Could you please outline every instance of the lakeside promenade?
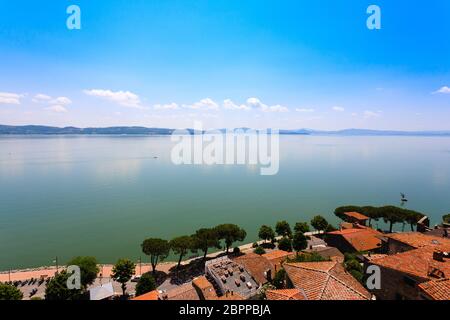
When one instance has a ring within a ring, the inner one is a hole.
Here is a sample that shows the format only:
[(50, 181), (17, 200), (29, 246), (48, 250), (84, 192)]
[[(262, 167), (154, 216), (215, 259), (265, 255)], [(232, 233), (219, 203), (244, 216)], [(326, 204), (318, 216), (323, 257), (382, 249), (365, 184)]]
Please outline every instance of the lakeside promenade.
[[(57, 271), (55, 266), (50, 266), (46, 267), (41, 267), (18, 270), (4, 271), (0, 271), (0, 282), (17, 281), (21, 281), (28, 280), (32, 278), (38, 279), (42, 277), (43, 278), (53, 277)], [(100, 264), (99, 267), (101, 276), (105, 278), (110, 278), (113, 265), (111, 264)], [(157, 265), (157, 270), (168, 274), (170, 269), (178, 264), (175, 262), (162, 262)], [(137, 263), (136, 266), (136, 276), (151, 271), (151, 265), (148, 263), (142, 263), (141, 265)], [(253, 250), (253, 243), (247, 243), (239, 246), (240, 251), (244, 253)], [(216, 251), (207, 255), (207, 258), (214, 258), (224, 253), (224, 251)], [(200, 256), (182, 261), (182, 266), (190, 263), (194, 260), (202, 258)], [(309, 232), (304, 234), (308, 236), (313, 236), (318, 234), (318, 232)], [(57, 269), (60, 271), (65, 269), (65, 266), (61, 266)], [(255, 241), (259, 244), (263, 244), (265, 241)], [(281, 237), (277, 237), (278, 240)]]

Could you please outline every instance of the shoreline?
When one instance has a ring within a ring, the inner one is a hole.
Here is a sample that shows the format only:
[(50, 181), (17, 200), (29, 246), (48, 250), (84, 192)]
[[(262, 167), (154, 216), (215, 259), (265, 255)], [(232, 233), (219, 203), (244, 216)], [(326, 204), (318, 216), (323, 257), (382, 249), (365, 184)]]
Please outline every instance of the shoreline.
[[(49, 277), (53, 277), (57, 271), (55, 266), (43, 266), (39, 267), (0, 271), (0, 282), (17, 281), (21, 281), (28, 280), (32, 278), (40, 278), (44, 276)], [(157, 269), (167, 270), (177, 265), (177, 261), (167, 261), (158, 263)], [(114, 264), (107, 263), (105, 264), (99, 264), (100, 269), (103, 270), (102, 277), (108, 277)], [(241, 252), (246, 252), (253, 249), (253, 242), (238, 246)], [(222, 250), (220, 251), (215, 251), (207, 254), (207, 258), (214, 258), (226, 252)], [(143, 274), (151, 270), (151, 264), (142, 262), (141, 265)], [(190, 263), (195, 260), (203, 258), (199, 255), (198, 257), (190, 258), (181, 262), (181, 265), (185, 265)], [(321, 232), (316, 231), (305, 233), (306, 236), (311, 236), (323, 233)], [(137, 262), (136, 265), (136, 275), (141, 267)], [(66, 265), (58, 266), (58, 271), (65, 269)], [(259, 241), (254, 241), (259, 245), (264, 243), (264, 239)], [(276, 240), (280, 239), (282, 237), (277, 237)], [(10, 276), (11, 280), (8, 280)]]

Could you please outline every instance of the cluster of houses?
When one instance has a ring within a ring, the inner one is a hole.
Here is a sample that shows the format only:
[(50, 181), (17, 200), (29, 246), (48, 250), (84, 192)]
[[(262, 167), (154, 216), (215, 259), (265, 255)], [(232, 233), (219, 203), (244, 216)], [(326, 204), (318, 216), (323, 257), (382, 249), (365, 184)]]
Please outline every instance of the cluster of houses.
[[(359, 213), (349, 211), (347, 222), (341, 224), (340, 230), (326, 233), (324, 243), (310, 246), (304, 252), (314, 252), (322, 257), (324, 261), (316, 262), (291, 262), (295, 253), (275, 249), (262, 255), (249, 252), (237, 256), (231, 255), (207, 261), (204, 275), (167, 292), (154, 291), (135, 298), (135, 300), (244, 300), (260, 298), (261, 289), (265, 287), (264, 294), (266, 300), (396, 300), (400, 299), (411, 300), (450, 300), (450, 240), (448, 236), (448, 226), (432, 230), (427, 227), (418, 232), (384, 234), (366, 225), (368, 218)], [(349, 273), (344, 267), (344, 253), (354, 253), (365, 270), (371, 266), (377, 266), (380, 273), (380, 287), (369, 290)], [(271, 283), (275, 274), (283, 268), (285, 272), (283, 289), (274, 289), (263, 285)]]

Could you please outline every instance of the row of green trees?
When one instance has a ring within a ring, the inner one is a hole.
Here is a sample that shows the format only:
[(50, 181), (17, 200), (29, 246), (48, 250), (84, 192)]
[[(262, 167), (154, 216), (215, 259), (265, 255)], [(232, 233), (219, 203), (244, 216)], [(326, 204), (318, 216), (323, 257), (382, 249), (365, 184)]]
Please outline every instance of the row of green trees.
[(384, 206), (380, 207), (368, 206), (358, 206), (350, 205), (336, 208), (334, 213), (338, 217), (345, 221), (347, 220), (347, 216), (343, 213), (350, 212), (358, 212), (365, 215), (369, 218), (369, 224), (370, 226), (373, 220), (377, 221), (382, 218), (384, 222), (390, 224), (389, 231), (392, 232), (393, 230), (393, 226), (397, 223), (409, 224), (411, 227), (411, 231), (414, 231), (414, 227), (421, 218), (425, 216), (424, 214), (419, 212), (403, 208), (392, 206)]
[(179, 269), (182, 259), (190, 252), (195, 253), (202, 252), (204, 261), (210, 248), (222, 249), (221, 245), (223, 240), (227, 254), (228, 253), (234, 242), (244, 241), (247, 235), (245, 230), (234, 224), (222, 224), (212, 228), (203, 228), (198, 230), (192, 235), (179, 236), (169, 241), (167, 240), (156, 238), (151, 238), (144, 240), (141, 246), (143, 253), (149, 255), (153, 274), (156, 274), (156, 270), (157, 264), (165, 259), (170, 253), (172, 250), (178, 257), (178, 262), (177, 269)]
[[(282, 238), (278, 242), (278, 248), (281, 250), (292, 252), (294, 249), (297, 253), (307, 248), (307, 238), (304, 233), (310, 232), (310, 225), (306, 222), (299, 222), (295, 224), (293, 233), (288, 222), (284, 220), (276, 223), (275, 232), (270, 226), (264, 225), (260, 228), (258, 235), (260, 239), (274, 243), (277, 235)], [(313, 218), (310, 223), (313, 228), (318, 231), (331, 231), (336, 229), (323, 217), (319, 215)], [(255, 246), (255, 253), (263, 254), (264, 252), (259, 246)]]
[[(293, 234), (288, 222), (283, 220), (276, 223), (275, 232), (270, 226), (264, 225), (260, 228), (258, 235), (261, 240), (268, 241), (274, 241), (277, 235), (281, 237), (285, 237), (292, 238)], [(310, 222), (313, 228), (318, 231), (325, 231), (327, 232), (337, 230), (323, 217), (319, 215), (313, 218)], [(310, 228), (307, 222), (299, 222), (295, 224), (294, 229), (295, 233), (305, 233), (310, 232)]]

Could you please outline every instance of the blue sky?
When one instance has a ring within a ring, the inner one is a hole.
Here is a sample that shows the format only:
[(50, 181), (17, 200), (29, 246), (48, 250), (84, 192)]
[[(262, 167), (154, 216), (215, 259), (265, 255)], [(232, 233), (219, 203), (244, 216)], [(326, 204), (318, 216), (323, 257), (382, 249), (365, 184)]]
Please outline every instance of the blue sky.
[[(266, 127), (330, 129), (356, 128), (416, 130), (450, 130), (450, 2), (446, 0), (413, 1), (351, 0), (278, 1), (252, 0), (176, 0), (50, 1), (0, 0), (0, 124), (40, 124), (62, 126), (95, 126), (140, 125), (150, 127), (192, 127), (195, 120), (202, 121), (207, 128), (246, 126), (260, 128)], [(372, 4), (379, 5), (382, 13), (382, 30), (369, 30), (366, 26), (366, 8)], [(73, 3), (81, 8), (82, 30), (68, 30), (66, 26), (66, 8)]]

